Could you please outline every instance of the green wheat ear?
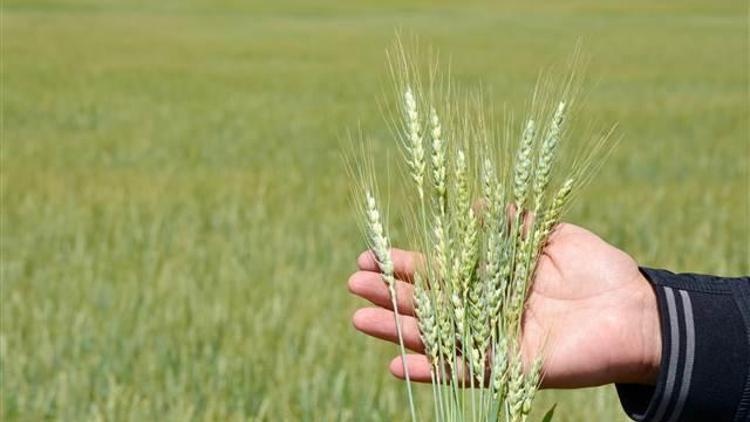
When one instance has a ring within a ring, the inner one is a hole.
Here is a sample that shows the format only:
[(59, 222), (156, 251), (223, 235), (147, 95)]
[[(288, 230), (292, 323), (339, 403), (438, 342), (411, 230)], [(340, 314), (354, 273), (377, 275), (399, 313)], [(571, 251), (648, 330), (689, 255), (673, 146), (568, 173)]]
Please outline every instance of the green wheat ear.
[[(561, 219), (577, 187), (598, 161), (591, 154), (581, 163), (562, 166), (563, 182), (557, 186), (558, 150), (563, 146), (570, 118), (571, 87), (565, 86), (561, 100), (552, 102), (535, 91), (533, 104), (544, 109), (544, 102), (550, 103), (549, 113), (531, 110), (520, 128), (507, 128), (504, 137), (496, 137), (487, 123), (486, 111), (476, 106), (475, 97), (458, 97), (447, 103), (436, 102), (436, 98), (452, 98), (437, 93), (441, 88), (432, 74), (425, 89), (403, 51), (394, 54), (400, 61), (397, 68), (405, 73), (398, 77), (399, 97), (394, 137), (399, 140), (405, 170), (397, 183), (409, 186), (407, 196), (398, 202), (412, 218), (404, 224), (407, 236), (424, 255), (424, 266), (413, 275), (414, 315), (430, 369), (434, 417), (438, 421), (525, 421), (532, 410), (534, 398), (543, 378), (544, 352), (539, 350), (525, 372), (521, 349), (521, 322), (540, 254)], [(362, 195), (367, 241), (376, 258), (393, 307), (402, 360), (405, 354), (398, 309), (396, 284), (390, 252), (390, 242), (373, 191), (365, 189)], [(410, 375), (404, 366), (412, 420), (416, 419)], [(509, 144), (517, 138), (516, 153), (499, 156), (495, 152), (507, 150), (498, 144)], [(360, 173), (370, 182), (374, 181), (375, 169), (371, 167)]]
[(375, 199), (370, 190), (366, 190), (365, 197), (366, 229), (369, 246), (375, 256), (382, 278), (388, 289), (391, 302), (394, 312), (395, 322), (406, 382), (412, 419), (416, 419), (416, 414), (414, 406), (412, 390), (408, 368), (406, 364), (406, 355), (401, 324), (401, 320), (398, 309), (398, 301), (394, 271), (394, 267), (390, 253), (390, 243), (388, 238), (385, 233), (381, 215)]

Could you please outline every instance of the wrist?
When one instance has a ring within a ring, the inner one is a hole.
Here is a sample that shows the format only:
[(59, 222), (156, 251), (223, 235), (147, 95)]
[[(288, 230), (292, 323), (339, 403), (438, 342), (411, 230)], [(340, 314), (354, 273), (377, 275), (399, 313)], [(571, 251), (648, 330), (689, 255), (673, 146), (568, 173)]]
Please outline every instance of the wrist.
[(610, 368), (612, 376), (610, 382), (625, 384), (632, 384), (655, 385), (660, 371), (662, 350), (661, 324), (656, 293), (647, 279), (638, 271), (636, 277), (623, 288), (627, 291), (626, 305), (622, 309), (623, 313), (618, 316), (619, 325), (616, 329), (621, 330), (621, 343), (613, 349), (613, 357)]
[(641, 344), (640, 366), (639, 375), (637, 381), (642, 384), (654, 385), (659, 375), (662, 351), (662, 339), (659, 313), (656, 294), (653, 288), (646, 278), (639, 271), (639, 293), (641, 305), (640, 320)]

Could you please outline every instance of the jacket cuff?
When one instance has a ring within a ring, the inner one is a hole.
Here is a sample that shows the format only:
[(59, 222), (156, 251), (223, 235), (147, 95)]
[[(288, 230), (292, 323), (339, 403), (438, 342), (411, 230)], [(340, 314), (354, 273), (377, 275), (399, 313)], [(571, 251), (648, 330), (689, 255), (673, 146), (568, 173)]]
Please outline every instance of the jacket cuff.
[(617, 384), (616, 388), (622, 405), (627, 414), (636, 421), (660, 421), (733, 420), (747, 377), (750, 349), (742, 313), (732, 295), (732, 287), (729, 280), (703, 276), (688, 274), (677, 275), (667, 271), (641, 268), (641, 272), (651, 284), (656, 294), (662, 335), (662, 352), (659, 375), (655, 386), (632, 384)]

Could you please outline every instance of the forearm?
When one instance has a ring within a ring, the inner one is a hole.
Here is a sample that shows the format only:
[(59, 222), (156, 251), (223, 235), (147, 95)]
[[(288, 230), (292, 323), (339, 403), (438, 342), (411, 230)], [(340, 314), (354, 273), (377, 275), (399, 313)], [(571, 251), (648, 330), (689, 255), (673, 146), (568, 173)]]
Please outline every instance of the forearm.
[(657, 299), (661, 332), (661, 354), (656, 385), (618, 384), (617, 388), (624, 408), (633, 419), (641, 421), (700, 420), (747, 420), (750, 416), (750, 278), (723, 278), (690, 274), (673, 274), (667, 271), (643, 268), (642, 272), (652, 285)]

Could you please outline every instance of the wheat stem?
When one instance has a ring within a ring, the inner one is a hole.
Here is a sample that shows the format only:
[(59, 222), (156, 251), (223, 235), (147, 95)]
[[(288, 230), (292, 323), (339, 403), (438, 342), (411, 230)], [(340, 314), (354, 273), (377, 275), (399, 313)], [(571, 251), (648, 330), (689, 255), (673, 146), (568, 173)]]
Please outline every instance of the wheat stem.
[(376, 201), (370, 191), (366, 191), (366, 211), (367, 218), (368, 236), (371, 247), (381, 272), (381, 277), (387, 286), (392, 306), (394, 310), (394, 316), (402, 361), (403, 369), (405, 377), (409, 402), (410, 413), (412, 421), (416, 421), (416, 414), (412, 390), (408, 368), (402, 330), (400, 320), (393, 263), (390, 254), (390, 245), (381, 220), (381, 215), (378, 209)]

